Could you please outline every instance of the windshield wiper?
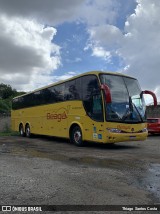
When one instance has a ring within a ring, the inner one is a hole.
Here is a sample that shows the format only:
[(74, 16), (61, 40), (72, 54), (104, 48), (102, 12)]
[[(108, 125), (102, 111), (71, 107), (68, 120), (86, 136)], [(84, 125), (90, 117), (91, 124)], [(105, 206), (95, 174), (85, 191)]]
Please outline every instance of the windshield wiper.
[(129, 97), (129, 108), (127, 108), (126, 112), (123, 116), (122, 119), (122, 121), (125, 121), (126, 118), (132, 114), (133, 114), (133, 105), (132, 100), (130, 95)]
[(129, 96), (129, 107), (126, 112), (122, 118), (122, 121), (125, 121), (126, 118), (132, 115), (133, 117), (134, 107), (141, 121), (143, 121), (142, 117), (139, 111), (138, 110), (138, 109), (134, 103), (132, 101), (131, 96)]
[(141, 120), (142, 122), (143, 120), (143, 119), (138, 109), (134, 103), (132, 101), (132, 104), (135, 108)]

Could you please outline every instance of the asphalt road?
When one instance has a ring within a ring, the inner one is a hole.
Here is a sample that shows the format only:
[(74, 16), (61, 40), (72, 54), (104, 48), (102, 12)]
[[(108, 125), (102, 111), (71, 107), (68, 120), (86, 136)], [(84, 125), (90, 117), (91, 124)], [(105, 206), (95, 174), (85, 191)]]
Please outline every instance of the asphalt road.
[(25, 138), (16, 136), (10, 137), (0, 137), (0, 205), (28, 205), (32, 204), (37, 205), (72, 205), (76, 204), (85, 205), (148, 205), (160, 204), (160, 136), (150, 136), (145, 142), (128, 142), (118, 143), (111, 146), (94, 144), (87, 143), (85, 147), (77, 147), (63, 139), (56, 139), (51, 137), (35, 136), (32, 138)]

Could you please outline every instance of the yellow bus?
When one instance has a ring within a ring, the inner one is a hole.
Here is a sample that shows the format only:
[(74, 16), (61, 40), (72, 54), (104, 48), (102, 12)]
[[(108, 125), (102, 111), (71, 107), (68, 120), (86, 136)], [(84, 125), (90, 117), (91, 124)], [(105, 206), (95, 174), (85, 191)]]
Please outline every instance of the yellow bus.
[(146, 123), (146, 108), (143, 95), (144, 93), (152, 95), (154, 100), (154, 104), (157, 105), (157, 100), (155, 94), (150, 91), (141, 91), (138, 81), (135, 78), (124, 75), (120, 73), (94, 71), (92, 72), (88, 72), (58, 83), (47, 86), (13, 99), (11, 116), (12, 128), (15, 131), (19, 131), (21, 136), (29, 137), (33, 134), (37, 134), (67, 138), (72, 142), (78, 146), (82, 146), (85, 141), (104, 143), (113, 143), (127, 141), (146, 140), (148, 133)]

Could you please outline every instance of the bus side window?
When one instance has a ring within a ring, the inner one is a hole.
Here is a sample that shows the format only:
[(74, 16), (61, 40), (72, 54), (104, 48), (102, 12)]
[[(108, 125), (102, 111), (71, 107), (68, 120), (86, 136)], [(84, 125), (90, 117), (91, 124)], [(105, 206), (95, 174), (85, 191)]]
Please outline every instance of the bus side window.
[(23, 108), (23, 106), (21, 102), (20, 103), (20, 98), (15, 98), (14, 100), (13, 98), (12, 105), (12, 109), (15, 110), (20, 109), (18, 108)]
[(54, 86), (54, 90), (56, 102), (64, 101), (65, 86), (65, 84), (62, 84)]
[(79, 99), (79, 95), (77, 90), (76, 81), (74, 80), (72, 80), (65, 83), (65, 94), (64, 99), (67, 100), (75, 100)]
[(50, 92), (50, 103), (54, 103), (58, 100), (56, 100), (56, 96), (57, 90), (56, 92), (55, 86), (53, 86), (49, 88)]
[(24, 101), (22, 103), (23, 107), (31, 107), (33, 104), (33, 98), (32, 94), (29, 94), (24, 97)]
[(82, 81), (82, 77), (80, 77), (76, 79), (76, 85), (77, 95), (77, 99), (83, 100), (82, 99), (83, 96), (82, 93), (83, 95), (82, 91), (82, 87), (81, 83)]

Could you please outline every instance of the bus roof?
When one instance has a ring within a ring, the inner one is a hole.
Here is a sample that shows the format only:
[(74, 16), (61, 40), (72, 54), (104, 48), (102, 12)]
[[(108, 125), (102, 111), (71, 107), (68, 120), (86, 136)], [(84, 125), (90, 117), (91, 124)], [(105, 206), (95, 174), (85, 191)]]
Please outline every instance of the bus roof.
[(72, 77), (65, 80), (63, 80), (56, 82), (50, 84), (43, 87), (39, 88), (27, 93), (13, 98), (14, 99), (25, 96), (25, 95), (34, 93), (35, 92), (48, 88), (53, 86), (58, 85), (65, 82), (76, 79), (76, 78), (87, 75), (92, 74), (96, 75), (103, 74), (117, 75), (120, 76), (129, 77), (134, 79), (136, 79), (128, 75), (123, 74), (119, 72), (102, 71), (88, 71), (90, 72), (85, 72), (78, 75)]

